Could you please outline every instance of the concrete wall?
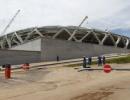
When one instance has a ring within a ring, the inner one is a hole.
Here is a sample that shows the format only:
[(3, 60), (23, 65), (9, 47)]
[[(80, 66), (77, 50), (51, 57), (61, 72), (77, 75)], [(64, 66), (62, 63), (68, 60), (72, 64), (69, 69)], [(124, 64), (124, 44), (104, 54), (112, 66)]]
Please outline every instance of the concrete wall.
[[(36, 44), (39, 45), (41, 48), (41, 52), (39, 51), (33, 51), (33, 47), (31, 51), (15, 50), (0, 50), (0, 65), (7, 64), (20, 64), (28, 62), (30, 63), (34, 62), (45, 61), (55, 61), (57, 56), (59, 56), (61, 60), (70, 59), (79, 58), (85, 56), (96, 56), (104, 54), (115, 53), (121, 53), (130, 52), (130, 50), (119, 48), (98, 45), (85, 43), (78, 43), (70, 41), (62, 40), (52, 39), (42, 38), (40, 44)], [(35, 42), (30, 42), (30, 44), (33, 44)], [(26, 48), (30, 48), (26, 45), (25, 43)], [(22, 46), (18, 48), (20, 49)]]
[(66, 59), (70, 59), (77, 58), (85, 56), (97, 56), (102, 54), (117, 53), (121, 53), (130, 52), (130, 50), (119, 48), (117, 48), (109, 46), (104, 46), (92, 44), (84, 43), (78, 43), (70, 41), (59, 40), (53, 39), (47, 39), (43, 38), (42, 41), (42, 45), (41, 43), (42, 47), (41, 56), (42, 61), (51, 60), (56, 60), (56, 56), (59, 56), (61, 60)]
[(37, 40), (33, 40), (23, 44), (19, 45), (15, 47), (13, 47), (9, 50), (20, 50), (33, 51), (41, 51), (41, 39), (35, 39)]
[(41, 53), (37, 51), (26, 51), (12, 50), (0, 50), (0, 65), (7, 64), (21, 64), (25, 63), (29, 62), (27, 63), (35, 62), (39, 62), (41, 59)]

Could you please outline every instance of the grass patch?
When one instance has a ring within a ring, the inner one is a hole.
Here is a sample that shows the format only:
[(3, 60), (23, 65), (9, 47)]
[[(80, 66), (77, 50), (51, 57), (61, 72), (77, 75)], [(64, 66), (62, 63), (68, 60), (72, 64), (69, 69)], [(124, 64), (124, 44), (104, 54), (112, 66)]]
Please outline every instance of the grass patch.
[(106, 63), (115, 63), (119, 64), (130, 63), (130, 54), (129, 56), (116, 58), (106, 60)]
[[(106, 59), (106, 63), (110, 63), (108, 64), (113, 63), (122, 64), (126, 63), (130, 63), (130, 55), (129, 55), (125, 57), (114, 58), (110, 59)], [(65, 67), (76, 67), (84, 65), (82, 63), (82, 62), (78, 64), (75, 64), (65, 65)], [(92, 64), (92, 65), (96, 65), (97, 63), (97, 61), (93, 61)]]

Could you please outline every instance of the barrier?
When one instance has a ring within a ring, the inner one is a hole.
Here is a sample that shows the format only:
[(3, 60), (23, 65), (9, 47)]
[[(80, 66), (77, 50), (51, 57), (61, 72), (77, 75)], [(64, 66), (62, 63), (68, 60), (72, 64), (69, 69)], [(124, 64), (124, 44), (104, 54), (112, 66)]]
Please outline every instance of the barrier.
[(92, 70), (96, 70), (99, 71), (97, 70), (101, 71), (99, 70), (106, 72), (104, 73), (109, 73), (113, 70), (118, 71), (130, 71), (130, 68), (112, 68), (110, 65), (106, 64), (106, 66), (105, 64), (103, 68), (98, 68), (100, 67), (96, 68), (82, 68), (78, 70), (78, 72), (83, 71), (87, 70), (86, 71)]
[(26, 63), (22, 65), (22, 69), (26, 71), (30, 69), (29, 65), (30, 67), (29, 63)]
[(106, 64), (105, 64), (103, 69), (105, 73), (110, 73), (112, 69), (110, 65)]
[(5, 79), (7, 79), (11, 78), (11, 65), (10, 64), (6, 64), (5, 66), (4, 64), (5, 70)]

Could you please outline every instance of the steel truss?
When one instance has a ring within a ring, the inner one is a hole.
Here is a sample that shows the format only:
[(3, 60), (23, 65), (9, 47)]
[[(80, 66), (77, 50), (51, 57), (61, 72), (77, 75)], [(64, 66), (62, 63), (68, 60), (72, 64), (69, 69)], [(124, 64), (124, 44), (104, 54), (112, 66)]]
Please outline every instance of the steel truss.
[(110, 32), (107, 32), (95, 29), (89, 29), (81, 27), (77, 30), (77, 27), (75, 26), (61, 27), (63, 26), (44, 26), (46, 27), (42, 27), (38, 28), (36, 27), (28, 29), (16, 31), (0, 37), (0, 49), (7, 49), (11, 48), (15, 46), (17, 46), (30, 41), (33, 41), (34, 39), (41, 38), (41, 37), (44, 38), (61, 39), (69, 41), (72, 41), (85, 43), (89, 43), (101, 45), (104, 45), (118, 47), (128, 49), (130, 49), (130, 38), (125, 36), (118, 35)]

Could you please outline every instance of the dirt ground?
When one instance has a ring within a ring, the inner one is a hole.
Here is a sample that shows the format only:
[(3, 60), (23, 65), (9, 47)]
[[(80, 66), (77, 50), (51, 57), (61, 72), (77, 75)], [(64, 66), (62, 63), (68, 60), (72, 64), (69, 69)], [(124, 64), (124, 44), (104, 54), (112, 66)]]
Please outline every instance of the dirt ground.
[[(4, 79), (4, 75), (3, 72), (0, 72), (0, 100), (130, 100), (130, 71), (112, 71), (111, 73), (107, 74), (102, 71), (85, 71), (79, 72), (77, 71), (78, 69), (60, 66), (52, 68), (43, 67), (45, 68), (35, 68), (28, 71), (23, 71), (22, 69), (15, 71), (12, 72), (12, 78), (8, 80)], [(126, 65), (120, 64), (121, 65), (113, 64), (110, 66), (115, 67), (125, 67), (130, 68), (130, 64), (124, 64)], [(98, 66), (93, 66), (96, 67)]]

